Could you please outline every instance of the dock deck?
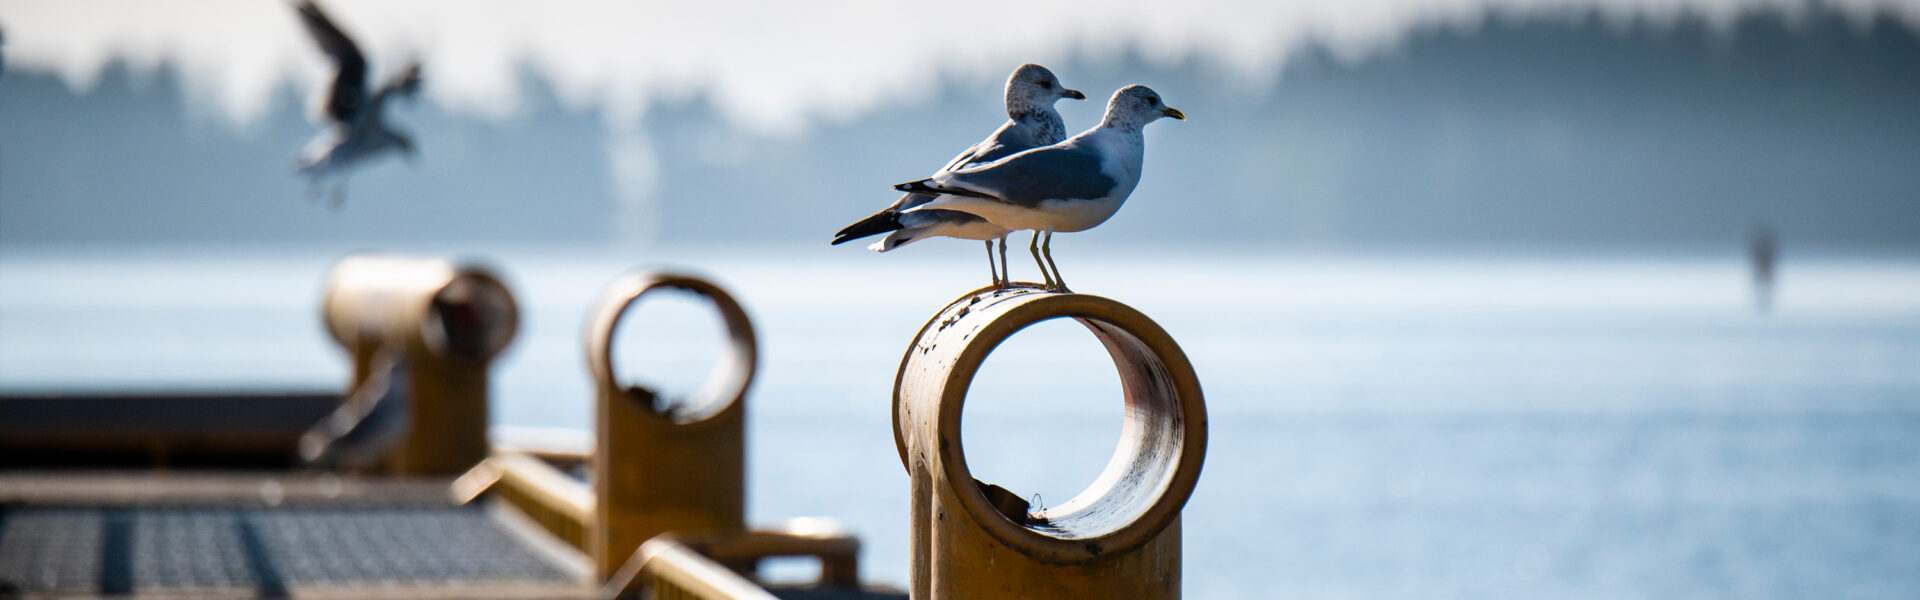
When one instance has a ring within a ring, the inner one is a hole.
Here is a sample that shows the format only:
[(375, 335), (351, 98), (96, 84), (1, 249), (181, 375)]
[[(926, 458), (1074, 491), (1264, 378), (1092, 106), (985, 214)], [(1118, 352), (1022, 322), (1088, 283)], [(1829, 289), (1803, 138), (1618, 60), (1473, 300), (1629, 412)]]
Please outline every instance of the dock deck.
[(587, 577), (584, 560), (511, 510), (482, 503), (456, 505), (447, 497), (447, 480), (382, 481), (321, 474), (251, 473), (106, 473), (50, 471), (0, 474), (0, 596), (271, 597), (380, 598), (585, 598), (597, 594)]

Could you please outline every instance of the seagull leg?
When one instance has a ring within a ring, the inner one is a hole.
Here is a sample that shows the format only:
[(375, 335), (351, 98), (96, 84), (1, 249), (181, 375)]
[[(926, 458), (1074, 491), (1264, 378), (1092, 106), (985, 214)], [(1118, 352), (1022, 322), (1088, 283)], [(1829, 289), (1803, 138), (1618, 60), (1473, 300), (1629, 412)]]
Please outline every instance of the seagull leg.
[(1030, 251), (1033, 255), (1037, 265), (1043, 276), (1045, 287), (1051, 289), (1055, 287), (1055, 282), (1053, 276), (1048, 270), (1047, 265), (1042, 261), (1039, 244), (1040, 238), (1040, 230), (1033, 230), (1033, 236), (1030, 246)]
[(1012, 282), (1010, 272), (1008, 268), (1006, 254), (1007, 247), (1006, 240), (1006, 236), (1004, 235), (999, 238), (999, 250), (1000, 268), (1002, 287), (1010, 287)]
[(988, 256), (990, 270), (992, 277), (993, 286), (997, 288), (1004, 287), (1004, 283), (1000, 273), (996, 269), (993, 252), (993, 242), (990, 240), (985, 240), (984, 242)]
[(1050, 248), (1052, 231), (1046, 231), (1046, 238), (1042, 245), (1042, 251), (1048, 264), (1052, 268), (1053, 274), (1053, 283), (1056, 291), (1063, 292), (1070, 292), (1052, 257)]

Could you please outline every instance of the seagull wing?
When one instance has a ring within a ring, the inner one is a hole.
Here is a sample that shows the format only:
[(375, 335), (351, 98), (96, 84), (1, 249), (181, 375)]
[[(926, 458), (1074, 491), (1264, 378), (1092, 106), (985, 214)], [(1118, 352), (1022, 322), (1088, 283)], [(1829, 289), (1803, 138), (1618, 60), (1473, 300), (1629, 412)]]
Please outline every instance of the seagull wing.
[[(986, 165), (1034, 147), (1017, 130), (1020, 126), (1016, 121), (1009, 121), (986, 139), (970, 147), (957, 156), (939, 171), (935, 175)], [(934, 200), (935, 195), (915, 193), (908, 193), (888, 209), (896, 212), (912, 210)]]
[(1009, 120), (986, 139), (974, 145), (946, 165), (940, 172), (955, 171), (994, 162), (1016, 153), (1034, 148), (1046, 144), (1037, 144), (1031, 139), (1033, 135), (1027, 127), (1016, 121)]
[(1106, 197), (1119, 187), (1119, 183), (1102, 169), (1103, 158), (1095, 149), (1077, 145), (1063, 144), (1039, 148), (1015, 154), (997, 162), (942, 174), (928, 181), (928, 186), (942, 193), (964, 196), (984, 197), (1008, 204), (1031, 208), (1046, 200), (1093, 199)]
[[(935, 195), (909, 192), (903, 195), (893, 204), (837, 232), (831, 244), (836, 245), (864, 237), (899, 230), (905, 225), (899, 220), (900, 214), (935, 200)], [(946, 164), (938, 173), (945, 173), (974, 163), (983, 151), (997, 145), (998, 132), (996, 135), (971, 146)]]
[[(981, 162), (982, 154), (1001, 146), (998, 141), (999, 133), (969, 147), (951, 160), (936, 173), (945, 173), (966, 167)], [(904, 195), (885, 211), (900, 212), (916, 208), (933, 200), (934, 196), (923, 194), (909, 193)]]
[(328, 115), (339, 121), (349, 121), (358, 110), (366, 94), (366, 62), (359, 48), (310, 0), (305, 0), (296, 5), (303, 24), (318, 45), (336, 64), (337, 73), (330, 92), (326, 110)]
[(373, 105), (378, 106), (382, 105), (388, 97), (396, 93), (411, 96), (416, 93), (422, 80), (421, 73), (421, 65), (418, 61), (414, 61), (401, 73), (381, 86), (375, 94)]
[[(983, 165), (1032, 147), (1026, 136), (1021, 134), (1019, 122), (1010, 120), (985, 139), (961, 152), (938, 171), (936, 175)], [(890, 206), (839, 231), (832, 243), (838, 244), (863, 237), (897, 230), (909, 225), (901, 221), (902, 214), (916, 209), (936, 200), (940, 194), (901, 189), (908, 192)], [(963, 221), (978, 218), (960, 213), (950, 216)], [(930, 217), (923, 213), (918, 220), (925, 221)]]
[(974, 162), (981, 153), (996, 143), (993, 136), (969, 147), (947, 163), (937, 172), (946, 172), (962, 168)]

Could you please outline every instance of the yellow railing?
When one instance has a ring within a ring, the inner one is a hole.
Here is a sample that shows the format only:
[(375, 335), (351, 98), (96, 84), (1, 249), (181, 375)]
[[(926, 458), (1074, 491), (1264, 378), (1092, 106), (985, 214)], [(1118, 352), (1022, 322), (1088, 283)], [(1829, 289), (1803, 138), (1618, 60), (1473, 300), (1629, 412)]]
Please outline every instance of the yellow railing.
[(456, 501), (463, 503), (489, 492), (513, 505), (542, 527), (571, 546), (584, 552), (588, 550), (588, 531), (594, 521), (595, 500), (590, 486), (568, 476), (541, 459), (527, 453), (502, 451), (488, 458), (457, 480), (452, 487)]
[(610, 579), (602, 590), (602, 597), (629, 597), (637, 592), (639, 597), (657, 600), (777, 600), (774, 596), (747, 579), (695, 551), (690, 547), (669, 535), (654, 538), (640, 545), (631, 559)]

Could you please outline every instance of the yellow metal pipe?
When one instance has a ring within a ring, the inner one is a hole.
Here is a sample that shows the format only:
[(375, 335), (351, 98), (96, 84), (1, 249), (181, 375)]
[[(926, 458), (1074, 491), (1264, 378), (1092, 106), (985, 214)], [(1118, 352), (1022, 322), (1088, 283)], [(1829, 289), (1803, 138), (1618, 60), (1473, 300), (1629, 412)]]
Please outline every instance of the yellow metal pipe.
[[(594, 463), (597, 525), (589, 535), (591, 553), (601, 579), (612, 577), (643, 542), (667, 531), (698, 533), (745, 531), (745, 397), (754, 373), (758, 352), (753, 330), (745, 310), (721, 288), (697, 277), (659, 272), (633, 274), (616, 280), (603, 295), (588, 327), (587, 360), (598, 391)], [(725, 324), (730, 342), (727, 356), (703, 392), (706, 396), (689, 403), (693, 411), (668, 414), (659, 411), (649, 390), (621, 385), (613, 367), (612, 338), (621, 319), (642, 296), (664, 290), (681, 290), (706, 298), (716, 306)]]
[[(1176, 342), (1150, 318), (1116, 301), (1096, 296), (1018, 288), (984, 288), (950, 303), (923, 327), (903, 358), (894, 388), (895, 440), (911, 481), (912, 593), (917, 599), (1015, 598), (1177, 598), (1180, 594), (1180, 512), (1197, 483), (1205, 453), (1207, 426), (1205, 407), (1197, 375)], [(960, 433), (962, 409), (971, 381), (986, 358), (1000, 343), (1031, 324), (1055, 318), (1072, 318), (1084, 325), (1105, 345), (1121, 376), (1125, 409), (1120, 444), (1104, 471), (1090, 487), (1061, 506), (1031, 512), (1012, 494), (974, 479), (968, 467)]]
[(787, 556), (815, 557), (820, 563), (819, 586), (844, 589), (860, 589), (858, 557), (861, 546), (859, 539), (836, 529), (818, 532), (757, 530), (704, 535), (678, 533), (671, 535), (683, 544), (718, 563), (743, 573), (754, 573), (760, 561), (768, 557)]
[(459, 474), (488, 456), (487, 436), (489, 365), (512, 341), (518, 325), (518, 308), (508, 287), (485, 268), (436, 259), (368, 255), (345, 258), (330, 270), (322, 310), (329, 333), (349, 352), (354, 364), (353, 389), (373, 375), (375, 355), (393, 348), (410, 371), (411, 432), (385, 460), (384, 469), (392, 474)]

